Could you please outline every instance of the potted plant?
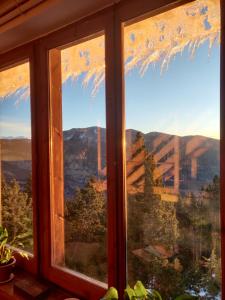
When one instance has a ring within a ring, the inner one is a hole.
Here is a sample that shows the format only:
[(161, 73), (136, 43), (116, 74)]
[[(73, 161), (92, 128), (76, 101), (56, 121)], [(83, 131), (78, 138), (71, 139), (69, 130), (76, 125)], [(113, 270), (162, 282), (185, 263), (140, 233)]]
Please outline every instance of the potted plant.
[[(15, 237), (10, 243), (8, 240), (8, 233), (7, 229), (0, 226), (0, 283), (6, 282), (10, 281), (13, 277), (12, 272), (15, 266), (16, 260), (13, 254), (14, 250), (12, 249), (18, 246), (22, 247), (22, 243), (18, 243), (18, 237)], [(19, 250), (19, 254), (23, 257), (27, 258), (28, 260), (28, 256), (26, 252), (20, 251)]]
[[(147, 290), (144, 286), (141, 281), (137, 281), (133, 289), (128, 285), (124, 292), (124, 299), (129, 300), (162, 300), (162, 298), (159, 292), (155, 290)], [(110, 287), (106, 294), (101, 300), (118, 300), (118, 294), (117, 290), (114, 287)], [(175, 300), (190, 300), (197, 299), (197, 297), (191, 295), (185, 294), (184, 294), (175, 298)]]

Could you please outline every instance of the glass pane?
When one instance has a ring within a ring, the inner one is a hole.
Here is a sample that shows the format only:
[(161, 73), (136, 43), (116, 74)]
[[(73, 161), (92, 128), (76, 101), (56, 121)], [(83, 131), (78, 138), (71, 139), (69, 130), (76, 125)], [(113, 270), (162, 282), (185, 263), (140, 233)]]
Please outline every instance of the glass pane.
[(219, 98), (220, 80), (219, 76), (220, 62), (220, 12), (219, 1), (198, 0), (128, 26), (124, 30), (125, 37), (126, 105), (127, 200), (128, 208), (128, 280), (131, 285), (140, 279), (147, 288), (159, 290), (163, 299), (173, 299), (177, 296), (186, 293), (198, 296), (198, 299), (221, 299), (220, 207), (220, 141)]
[(104, 35), (87, 41), (65, 49), (61, 52), (62, 66), (62, 107), (63, 129), (64, 169), (65, 241), (65, 257), (63, 266), (71, 270), (76, 271), (103, 282), (107, 282), (106, 234), (106, 207), (107, 203), (106, 164), (106, 130), (105, 107), (105, 91), (104, 78), (105, 74), (104, 55)]
[(23, 249), (31, 253), (33, 252), (33, 239), (32, 216), (32, 163), (31, 140), (31, 124), (30, 101), (30, 82), (29, 63), (24, 63), (0, 72), (0, 162), (1, 166), (0, 171), (1, 181), (0, 210), (1, 208), (0, 223), (8, 230), (10, 242), (15, 239), (15, 246)]

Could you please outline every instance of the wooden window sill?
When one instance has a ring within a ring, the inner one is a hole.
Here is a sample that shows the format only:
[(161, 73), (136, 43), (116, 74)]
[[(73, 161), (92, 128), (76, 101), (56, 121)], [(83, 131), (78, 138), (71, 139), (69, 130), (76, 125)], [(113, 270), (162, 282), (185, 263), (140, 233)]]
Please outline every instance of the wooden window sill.
[[(4, 284), (0, 284), (0, 299), (3, 300), (23, 300), (32, 299), (53, 300), (64, 300), (68, 298), (79, 300), (69, 293), (65, 291), (54, 285), (50, 284), (48, 285), (51, 287), (49, 292), (48, 292), (46, 296), (37, 297), (33, 296), (23, 295), (23, 293), (19, 291), (15, 287), (16, 285), (21, 284), (21, 282), (25, 280), (28, 282), (37, 282), (37, 287), (38, 285), (38, 281), (30, 274), (21, 270), (17, 269), (14, 273), (15, 273), (15, 275), (14, 279), (10, 282)], [(35, 283), (34, 285), (34, 291), (35, 289)]]

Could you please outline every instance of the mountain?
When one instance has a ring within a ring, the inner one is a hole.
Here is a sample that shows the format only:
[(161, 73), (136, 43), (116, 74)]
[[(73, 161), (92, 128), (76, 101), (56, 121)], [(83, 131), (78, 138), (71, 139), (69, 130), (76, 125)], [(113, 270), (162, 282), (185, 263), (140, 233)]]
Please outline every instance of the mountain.
[[(74, 192), (75, 186), (83, 186), (90, 176), (98, 176), (98, 149), (101, 149), (101, 156), (99, 152), (99, 156), (101, 157), (101, 169), (104, 169), (106, 164), (106, 131), (104, 128), (91, 127), (87, 128), (81, 128), (71, 129), (64, 132), (64, 173), (65, 191), (66, 195), (71, 196)], [(100, 144), (99, 146), (98, 141)]]
[(18, 139), (16, 140), (21, 139), (30, 139), (24, 136), (17, 136), (16, 138), (13, 136), (0, 136), (0, 139), (3, 140), (11, 140)]
[[(201, 136), (190, 136), (180, 137), (173, 135), (157, 132), (151, 132), (146, 134), (140, 133), (144, 140), (145, 145), (149, 152), (153, 154), (156, 165), (156, 178), (161, 178), (166, 186), (170, 187), (177, 184), (180, 190), (189, 190), (194, 191), (211, 182), (213, 177), (219, 174), (219, 140), (214, 139)], [(90, 176), (97, 177), (104, 182), (106, 171), (106, 129), (97, 127), (89, 127), (87, 128), (75, 128), (64, 131), (63, 135), (64, 141), (64, 168), (65, 190), (66, 197), (72, 197), (75, 188), (83, 186)], [(3, 173), (7, 181), (14, 177), (23, 185), (26, 181), (31, 171), (31, 141), (27, 139), (18, 138), (20, 139), (1, 139), (1, 154)], [(132, 185), (139, 183), (143, 180), (143, 160), (135, 142), (138, 131), (129, 128), (126, 133), (127, 161), (127, 175)]]
[(26, 138), (19, 137), (15, 139), (9, 138), (0, 139), (1, 142), (0, 145), (1, 167), (2, 165), (3, 174), (6, 180), (10, 180), (14, 178), (18, 180), (21, 185), (26, 184), (28, 178), (31, 172), (31, 140)]

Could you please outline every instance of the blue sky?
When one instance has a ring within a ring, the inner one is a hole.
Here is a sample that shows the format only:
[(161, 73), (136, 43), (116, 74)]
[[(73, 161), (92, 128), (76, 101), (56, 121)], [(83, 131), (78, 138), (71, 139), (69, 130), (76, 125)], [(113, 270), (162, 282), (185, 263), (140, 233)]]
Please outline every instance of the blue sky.
[[(182, 55), (178, 55), (170, 62), (168, 70), (162, 73), (159, 65), (154, 68), (150, 67), (148, 71), (141, 77), (137, 68), (132, 70), (125, 78), (126, 94), (126, 127), (146, 132), (156, 131), (182, 135), (193, 135), (197, 134), (217, 138), (219, 137), (219, 46), (214, 46), (209, 55), (208, 43), (206, 43), (196, 51), (195, 57), (191, 59), (187, 49)], [(105, 87), (102, 86), (95, 97), (91, 97), (91, 92), (92, 88), (91, 84), (86, 88), (82, 88), (82, 77), (74, 83), (71, 80), (64, 84), (63, 89), (63, 103), (64, 129), (69, 129), (75, 127), (86, 127), (96, 125), (104, 126), (105, 122)]]
[(219, 87), (220, 83), (219, 66), (219, 46), (214, 46), (209, 56), (208, 44), (206, 43), (196, 51), (195, 57), (191, 60), (187, 49), (182, 55), (178, 55), (170, 62), (168, 70), (161, 73), (160, 66), (152, 67), (148, 70), (142, 78), (141, 78), (136, 69), (126, 76), (126, 120), (127, 128), (134, 128), (144, 132), (156, 131), (182, 135), (193, 135), (197, 134), (219, 138)]
[[(191, 60), (186, 50), (182, 55), (178, 55), (170, 62), (168, 70), (161, 74), (159, 66), (149, 68), (142, 78), (140, 75), (138, 69), (133, 69), (130, 73), (126, 75), (126, 122), (127, 128), (131, 128), (146, 132), (156, 131), (177, 134), (182, 136), (199, 134), (212, 137), (219, 138), (219, 46), (214, 46), (209, 56), (208, 46), (206, 43), (198, 49), (194, 58)], [(98, 92), (95, 96), (91, 96), (92, 86), (91, 82), (86, 88), (82, 84), (82, 77), (74, 82), (68, 80), (63, 86), (63, 124), (64, 130), (77, 127), (100, 126), (105, 127), (105, 87), (103, 83)], [(30, 110), (29, 99), (20, 101), (16, 105), (17, 96), (12, 96), (0, 102), (0, 136), (21, 136), (30, 137)]]
[(16, 137), (21, 136), (25, 137), (30, 138), (31, 134), (30, 115), (30, 99), (28, 98), (24, 99), (20, 99), (20, 93), (6, 98), (2, 101), (0, 101), (0, 137)]
[(102, 84), (96, 95), (92, 96), (93, 85), (91, 83), (87, 86), (84, 87), (82, 83), (82, 75), (79, 79), (74, 82), (72, 80), (68, 80), (63, 86), (62, 94), (63, 98), (63, 129), (66, 130), (73, 128), (81, 128), (93, 126), (98, 126), (105, 127), (106, 122), (105, 117), (105, 84)]

